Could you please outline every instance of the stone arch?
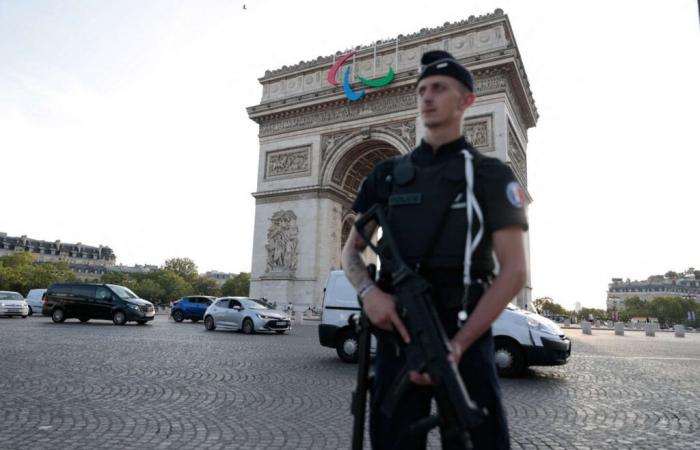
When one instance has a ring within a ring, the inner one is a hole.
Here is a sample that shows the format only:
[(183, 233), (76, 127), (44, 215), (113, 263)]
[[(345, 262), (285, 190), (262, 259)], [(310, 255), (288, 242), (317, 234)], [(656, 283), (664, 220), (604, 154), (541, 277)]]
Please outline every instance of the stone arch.
[(345, 139), (333, 148), (329, 148), (321, 169), (320, 184), (326, 186), (333, 186), (340, 189), (349, 196), (354, 196), (361, 181), (378, 162), (389, 157), (410, 152), (412, 149), (411, 144), (387, 131), (381, 130), (365, 130), (356, 133)]

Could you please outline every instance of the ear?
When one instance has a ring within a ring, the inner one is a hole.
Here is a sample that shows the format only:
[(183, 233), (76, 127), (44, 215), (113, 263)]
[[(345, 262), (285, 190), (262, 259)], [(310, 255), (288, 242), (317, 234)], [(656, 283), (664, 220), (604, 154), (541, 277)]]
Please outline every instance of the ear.
[(465, 110), (471, 106), (475, 101), (476, 97), (474, 93), (470, 92), (468, 92), (468, 94), (464, 96), (462, 101), (462, 105)]

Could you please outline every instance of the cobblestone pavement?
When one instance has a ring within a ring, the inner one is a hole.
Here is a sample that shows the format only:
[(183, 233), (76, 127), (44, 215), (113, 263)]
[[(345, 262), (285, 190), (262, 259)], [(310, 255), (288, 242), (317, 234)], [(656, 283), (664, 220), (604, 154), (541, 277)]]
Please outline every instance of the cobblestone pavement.
[[(351, 424), (349, 403), (356, 367), (339, 362), (333, 350), (319, 347), (315, 325), (298, 326), (287, 335), (243, 335), (227, 331), (206, 332), (201, 322), (177, 324), (161, 316), (146, 326), (130, 325), (118, 327), (102, 320), (83, 324), (74, 319), (58, 325), (43, 317), (0, 319), (0, 449), (176, 449), (258, 448), (262, 449), (349, 448)], [(700, 334), (688, 334), (682, 339), (665, 332), (650, 338), (639, 332), (627, 332), (624, 337), (614, 336), (612, 331), (595, 331), (592, 336), (583, 336), (579, 330), (567, 330), (573, 341), (573, 355), (568, 366), (532, 369), (524, 378), (502, 380), (514, 448), (534, 449), (585, 448), (619, 448), (679, 449), (700, 448)], [(435, 432), (430, 437), (431, 448), (440, 447)]]

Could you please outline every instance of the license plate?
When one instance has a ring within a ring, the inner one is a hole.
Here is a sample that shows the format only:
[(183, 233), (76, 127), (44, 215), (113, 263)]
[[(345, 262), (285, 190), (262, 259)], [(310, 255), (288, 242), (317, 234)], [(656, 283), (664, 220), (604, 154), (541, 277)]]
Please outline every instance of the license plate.
[(277, 321), (277, 326), (286, 326), (287, 324), (287, 322), (285, 321)]

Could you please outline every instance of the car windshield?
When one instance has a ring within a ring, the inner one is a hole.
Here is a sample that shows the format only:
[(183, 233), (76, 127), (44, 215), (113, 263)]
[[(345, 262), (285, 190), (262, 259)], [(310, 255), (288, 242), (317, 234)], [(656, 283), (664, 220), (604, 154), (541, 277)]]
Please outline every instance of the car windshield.
[(23, 298), (20, 293), (12, 292), (0, 292), (0, 300), (23, 300)]
[(269, 309), (269, 308), (262, 304), (254, 300), (250, 299), (241, 299), (239, 300), (245, 309), (255, 309), (262, 310)]
[(129, 289), (128, 288), (116, 285), (108, 285), (120, 298), (125, 299), (135, 299), (140, 298), (136, 294)]

